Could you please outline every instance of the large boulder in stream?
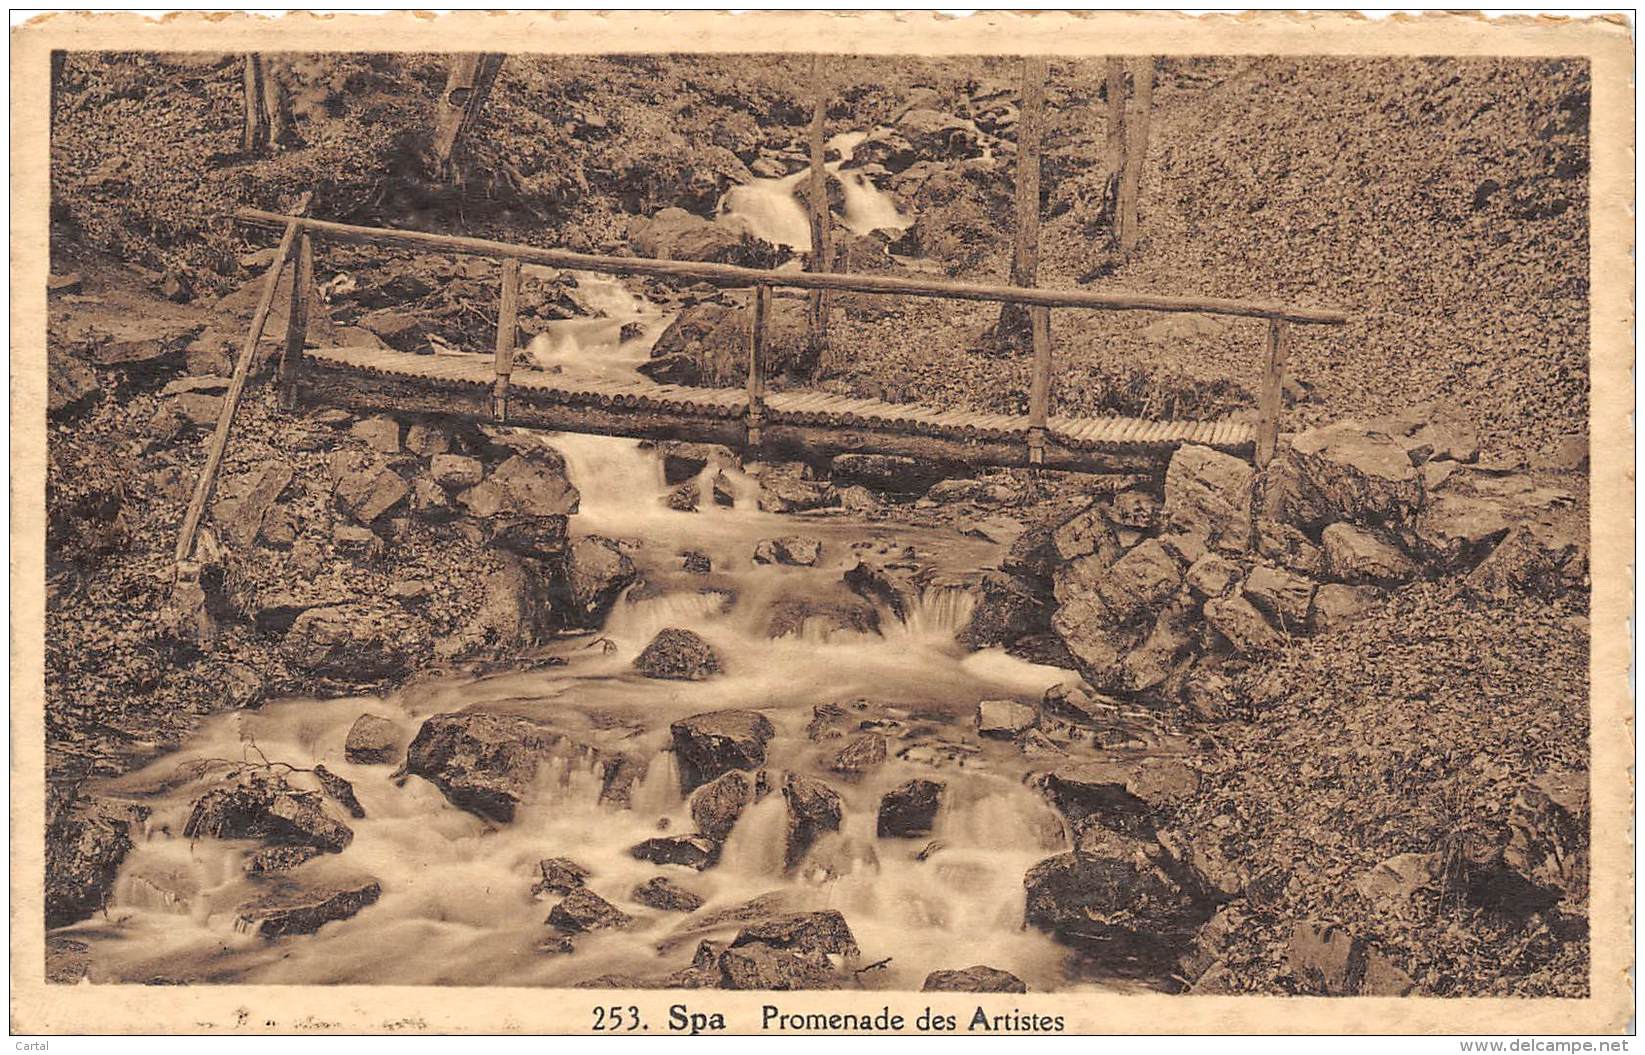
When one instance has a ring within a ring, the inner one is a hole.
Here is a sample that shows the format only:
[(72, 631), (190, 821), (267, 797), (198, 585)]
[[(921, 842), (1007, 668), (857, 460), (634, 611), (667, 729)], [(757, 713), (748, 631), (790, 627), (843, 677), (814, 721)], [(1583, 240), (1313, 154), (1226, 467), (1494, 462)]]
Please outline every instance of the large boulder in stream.
[(284, 777), (255, 771), (212, 789), (196, 801), (183, 830), (186, 838), (260, 839), (277, 844), (309, 845), (330, 852), (340, 852), (352, 842), (353, 830), (331, 812), (320, 792), (294, 789)]
[(733, 827), (747, 805), (752, 801), (754, 790), (752, 781), (741, 770), (733, 770), (723, 774), (696, 790), (691, 796), (689, 810), (699, 832), (722, 844), (729, 836)]
[(843, 810), (841, 798), (835, 790), (822, 781), (789, 773), (784, 776), (782, 791), (787, 807), (787, 827), (785, 847), (785, 868), (792, 869), (802, 860), (809, 849), (823, 834), (840, 830)]
[(480, 522), (488, 541), (523, 556), (533, 558), (557, 557), (566, 549), (568, 518), (579, 510), (581, 496), (569, 479), (562, 456), (547, 447), (532, 447), (507, 459), (479, 483), (457, 494), (455, 501)]
[(961, 970), (942, 970), (931, 972), (927, 977), (922, 987), (922, 992), (1027, 993), (1027, 986), (1022, 980), (1011, 973), (984, 965), (975, 965)]
[(575, 933), (606, 929), (623, 929), (633, 924), (633, 918), (585, 887), (577, 887), (565, 896), (550, 912), (546, 922), (564, 932)]
[(695, 834), (680, 836), (661, 836), (648, 839), (630, 848), (630, 853), (634, 858), (658, 864), (670, 864), (679, 865), (701, 871), (713, 865), (717, 860), (721, 848), (719, 843), (705, 835)]
[(709, 644), (699, 635), (687, 629), (671, 627), (660, 631), (634, 661), (634, 668), (645, 677), (665, 680), (702, 681), (722, 672), (723, 668), (717, 655)]
[[(540, 766), (549, 759), (572, 758), (586, 763), (600, 757), (600, 752), (547, 725), (522, 716), (467, 712), (434, 715), (426, 720), (408, 748), (404, 772), (430, 780), (455, 805), (490, 820), (508, 823), (532, 786)], [(603, 760), (607, 785), (623, 770), (620, 756)]]
[(348, 882), (332, 883), (298, 882), (281, 878), (267, 883), (261, 896), (240, 906), (237, 911), (236, 928), (270, 938), (296, 934), (312, 934), (326, 923), (349, 918), (379, 899), (382, 890), (377, 880), (365, 878)]
[(1156, 841), (1094, 830), (1079, 850), (1055, 855), (1036, 864), (1025, 874), (1025, 924), (1051, 933), (1059, 941), (1092, 955), (1141, 963), (1169, 963), (1211, 913), (1211, 904), (1174, 877), (1172, 863)]
[(757, 711), (733, 709), (695, 715), (673, 723), (671, 727), (674, 748), (679, 764), (683, 791), (689, 791), (732, 770), (754, 771), (765, 765), (767, 744), (776, 732), (769, 719)]
[(940, 782), (923, 779), (913, 779), (888, 792), (882, 797), (877, 816), (877, 835), (882, 838), (903, 838), (922, 837), (930, 834), (934, 826), (945, 785)]
[(722, 263), (761, 268), (773, 266), (784, 254), (775, 246), (755, 236), (744, 222), (735, 217), (721, 216), (709, 221), (676, 206), (660, 210), (651, 218), (635, 218), (629, 222), (629, 243), (638, 255), (657, 259)]
[(67, 797), (48, 795), (48, 814), (46, 835), (44, 884), (46, 926), (55, 928), (86, 918), (106, 905), (111, 896), (120, 865), (133, 847), (138, 829), (147, 814), (146, 807), (104, 799), (81, 796)]
[(564, 561), (565, 591), (569, 620), (577, 626), (598, 627), (605, 613), (627, 587), (636, 580), (638, 573), (634, 563), (614, 540), (592, 535), (578, 538), (569, 545)]

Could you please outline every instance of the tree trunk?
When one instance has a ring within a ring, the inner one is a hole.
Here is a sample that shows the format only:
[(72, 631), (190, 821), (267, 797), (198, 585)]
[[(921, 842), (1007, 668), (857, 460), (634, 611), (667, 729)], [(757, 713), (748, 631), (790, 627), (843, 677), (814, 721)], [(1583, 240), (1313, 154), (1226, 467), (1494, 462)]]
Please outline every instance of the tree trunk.
[[(1030, 56), (1023, 59), (1020, 115), (1017, 125), (1018, 146), (1015, 184), (1015, 237), (1011, 273), (1011, 285), (1030, 287), (1036, 285), (1040, 212), (1040, 158), (1047, 65), (1045, 58)], [(1028, 315), (1023, 305), (1003, 304), (995, 334), (1001, 338), (1026, 329)]]
[(244, 101), (245, 119), (242, 142), (243, 152), (249, 155), (261, 154), (287, 140), (291, 129), (291, 115), (284, 91), (270, 62), (260, 53), (248, 53), (244, 66)]
[(1119, 212), (1118, 203), (1120, 179), (1125, 166), (1125, 78), (1124, 59), (1110, 56), (1106, 63), (1107, 121), (1105, 158), (1107, 175), (1104, 193), (1103, 208), (1111, 226), (1117, 231)]
[(269, 127), (267, 118), (264, 86), (265, 72), (262, 56), (256, 53), (248, 53), (245, 58), (243, 70), (244, 102), (244, 122), (242, 144), (243, 153), (250, 155), (261, 153), (268, 143)]
[[(825, 168), (825, 123), (827, 97), (821, 55), (813, 54), (811, 71), (812, 117), (809, 132), (810, 161), (808, 198), (812, 248), (806, 269), (815, 272), (829, 272), (833, 267), (832, 225), (827, 192), (827, 176)], [(828, 290), (811, 290), (808, 307), (809, 364), (811, 371), (819, 370), (828, 355), (830, 303)]]
[(465, 137), (478, 122), (481, 111), (501, 68), (505, 56), (493, 53), (464, 53), (454, 56), (435, 119), (435, 126), (431, 141), (432, 166), (437, 178), (449, 180), (455, 178), (457, 157)]
[(1148, 57), (1136, 60), (1132, 70), (1135, 87), (1135, 114), (1128, 124), (1124, 175), (1121, 182), (1120, 205), (1120, 244), (1122, 252), (1128, 253), (1134, 249), (1139, 238), (1138, 221), (1138, 193), (1143, 165), (1147, 154), (1154, 73), (1154, 59)]

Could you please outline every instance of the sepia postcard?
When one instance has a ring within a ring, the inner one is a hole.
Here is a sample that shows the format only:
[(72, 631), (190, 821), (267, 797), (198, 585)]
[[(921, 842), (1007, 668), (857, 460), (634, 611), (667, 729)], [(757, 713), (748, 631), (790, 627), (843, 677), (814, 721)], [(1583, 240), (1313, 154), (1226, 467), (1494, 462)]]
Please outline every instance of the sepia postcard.
[(1319, 14), (478, 13), (46, 15), (12, 28), (11, 1027), (14, 1033), (1042, 1034), (1189, 1033), (1619, 1034), (1633, 1029), (1632, 374), (1633, 38), (1629, 19)]

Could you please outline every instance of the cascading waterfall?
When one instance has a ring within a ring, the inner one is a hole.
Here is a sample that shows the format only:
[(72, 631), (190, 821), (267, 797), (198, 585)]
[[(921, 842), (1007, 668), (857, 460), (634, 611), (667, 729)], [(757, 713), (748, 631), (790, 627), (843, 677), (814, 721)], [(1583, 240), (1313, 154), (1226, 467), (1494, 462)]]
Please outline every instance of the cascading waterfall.
[[(836, 908), (844, 913), (866, 953), (893, 957), (890, 967), (862, 977), (866, 986), (917, 989), (927, 971), (986, 963), (1014, 972), (1034, 988), (1066, 987), (1060, 946), (1022, 925), (1024, 870), (1064, 844), (1054, 813), (1014, 776), (943, 767), (912, 756), (854, 783), (824, 770), (821, 759), (844, 740), (811, 741), (804, 732), (818, 704), (878, 700), (892, 724), (967, 723), (980, 699), (1033, 694), (1069, 675), (988, 651), (965, 655), (951, 643), (976, 601), (962, 586), (928, 589), (904, 619), (878, 605), (879, 632), (825, 632), (813, 622), (786, 636), (769, 637), (768, 612), (783, 602), (867, 603), (843, 590), (840, 577), (865, 539), (951, 548), (957, 562), (978, 559), (978, 542), (947, 533), (832, 517), (802, 519), (760, 511), (751, 500), (694, 513), (669, 510), (657, 454), (636, 440), (559, 434), (545, 440), (561, 452), (583, 499), (573, 530), (629, 539), (646, 585), (619, 599), (600, 632), (562, 644), (563, 663), (479, 680), (432, 682), (387, 697), (283, 701), (208, 721), (184, 749), (102, 789), (151, 807), (150, 821), (124, 865), (108, 913), (64, 930), (91, 947), (92, 981), (208, 980), (272, 984), (337, 983), (565, 986), (606, 973), (645, 975), (683, 967), (696, 943), (669, 939), (698, 917), (655, 912), (631, 900), (633, 887), (662, 873), (706, 898), (705, 913), (777, 891), (789, 909)], [(351, 781), (365, 812), (346, 851), (309, 860), (291, 875), (305, 882), (375, 878), (382, 889), (377, 902), (312, 934), (268, 941), (237, 922), (238, 908), (262, 888), (244, 869), (253, 842), (182, 837), (192, 803), (232, 766), (249, 758), (289, 766), (299, 787), (318, 764)], [(363, 711), (389, 718), (407, 742), (425, 717), (471, 707), (499, 707), (599, 729), (627, 723), (642, 731), (622, 747), (650, 764), (629, 791), (629, 809), (601, 801), (603, 775), (595, 759), (571, 751), (540, 767), (535, 789), (507, 825), (457, 809), (432, 783), (344, 757), (347, 729)], [(735, 707), (760, 708), (779, 729), (768, 750), (769, 792), (738, 819), (716, 865), (702, 873), (636, 860), (628, 849), (646, 838), (695, 829), (670, 744), (669, 723), (692, 713)], [(578, 287), (607, 317), (552, 323), (532, 348), (543, 365), (617, 376), (643, 358), (667, 316), (611, 280), (587, 276)], [(530, 896), (539, 859), (568, 856), (591, 872), (590, 887), (641, 922), (628, 929), (579, 935), (571, 955), (545, 948), (549, 903)], [(780, 785), (784, 771), (810, 775), (836, 786), (845, 807), (842, 831), (823, 834), (794, 869), (784, 869), (789, 816)], [(653, 681), (633, 674), (630, 661), (658, 630), (671, 625), (697, 630), (721, 655), (726, 673), (702, 683)], [(880, 839), (874, 825), (881, 795), (915, 774), (946, 782), (945, 807), (929, 839)], [(797, 534), (818, 538), (824, 557), (812, 568), (755, 565), (750, 557), (759, 539)], [(707, 579), (680, 569), (685, 549), (710, 555), (714, 571)], [(1021, 763), (1013, 744), (985, 744), (1008, 773)], [(745, 495), (756, 485), (735, 466), (719, 466)]]
[[(754, 180), (728, 190), (720, 205), (721, 214), (742, 220), (753, 234), (773, 244), (785, 245), (802, 252), (811, 250), (810, 219), (797, 193), (811, 171), (809, 167), (783, 177)], [(905, 230), (913, 221), (901, 214), (891, 196), (880, 189), (862, 172), (842, 168), (845, 162), (868, 134), (861, 131), (832, 136), (825, 149), (838, 155), (836, 160), (823, 165), (826, 172), (839, 178), (843, 191), (843, 224), (856, 234), (866, 234), (877, 229)]]

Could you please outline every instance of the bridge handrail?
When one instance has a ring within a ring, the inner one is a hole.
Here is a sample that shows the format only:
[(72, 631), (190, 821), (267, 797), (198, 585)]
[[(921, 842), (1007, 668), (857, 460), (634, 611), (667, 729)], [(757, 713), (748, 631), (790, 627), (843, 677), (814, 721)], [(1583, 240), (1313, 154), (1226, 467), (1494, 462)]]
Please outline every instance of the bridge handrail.
[[(497, 258), (503, 263), (494, 370), (493, 416), (506, 422), (515, 338), (519, 267), (523, 262), (616, 275), (648, 275), (754, 289), (749, 343), (747, 433), (750, 446), (759, 446), (765, 394), (765, 338), (773, 286), (1012, 303), (1027, 306), (1031, 324), (1033, 358), (1029, 405), (1028, 461), (1035, 466), (1043, 463), (1048, 436), (1052, 347), (1049, 308), (1206, 313), (1267, 319), (1267, 357), (1260, 393), (1254, 460), (1264, 466), (1275, 454), (1289, 344), (1289, 324), (1340, 325), (1348, 321), (1345, 312), (1219, 299), (959, 283), (863, 274), (756, 269), (724, 264), (588, 254), (466, 237), (360, 226), (245, 208), (234, 214), (239, 221), (284, 229), (288, 243), (296, 232), (307, 260), (312, 239), (391, 246), (420, 251), (442, 251)], [(286, 398), (294, 394), (294, 379), (301, 360), (304, 325), (299, 296), (295, 296), (280, 373)], [(276, 276), (291, 254), (289, 245), (273, 268)]]
[(332, 241), (385, 245), (414, 250), (452, 252), (616, 275), (646, 275), (693, 280), (734, 287), (767, 286), (1015, 303), (1029, 306), (1215, 314), (1259, 318), (1309, 325), (1343, 325), (1349, 317), (1343, 311), (1286, 306), (1219, 298), (1179, 297), (1142, 293), (1101, 293), (1092, 291), (949, 282), (879, 275), (758, 269), (724, 264), (588, 254), (476, 238), (344, 224), (242, 207), (235, 215), (241, 222), (281, 228), (296, 222), (302, 230)]

